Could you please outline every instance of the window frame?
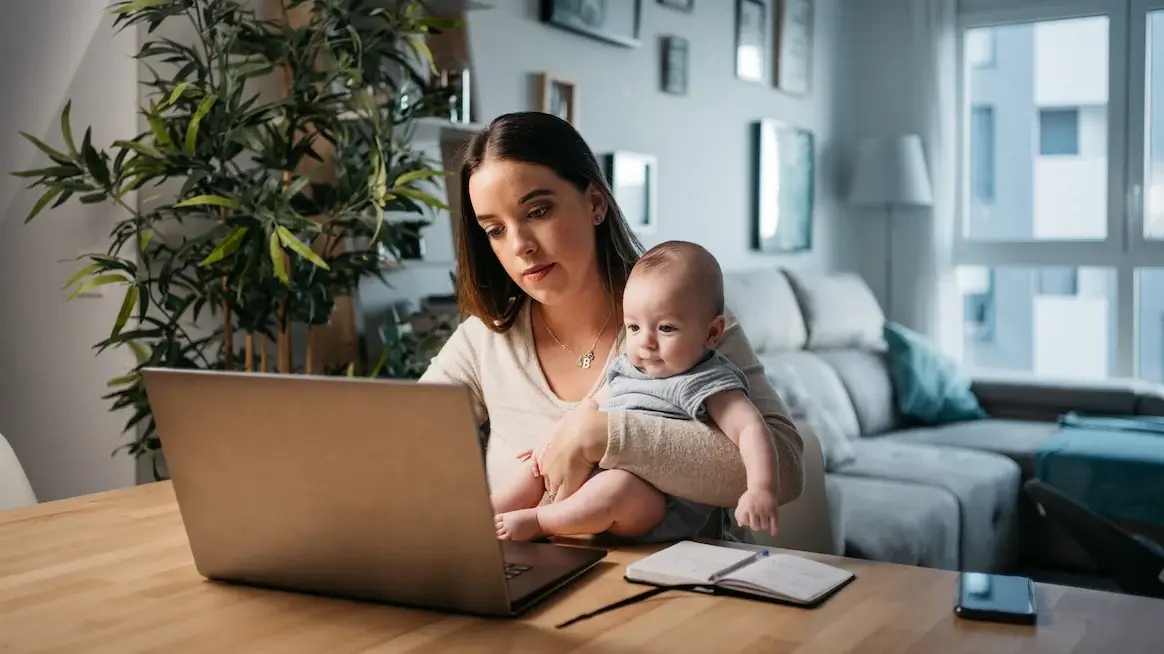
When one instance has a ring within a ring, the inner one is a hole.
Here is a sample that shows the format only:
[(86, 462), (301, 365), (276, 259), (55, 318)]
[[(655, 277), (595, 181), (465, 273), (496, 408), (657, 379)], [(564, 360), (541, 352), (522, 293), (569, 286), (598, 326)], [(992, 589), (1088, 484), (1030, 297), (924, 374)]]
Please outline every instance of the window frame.
[[(952, 259), (954, 266), (1039, 266), (1102, 267), (1115, 272), (1115, 297), (1110, 298), (1115, 316), (1115, 360), (1111, 362), (1110, 377), (1135, 377), (1138, 373), (1139, 332), (1137, 269), (1160, 266), (1164, 259), (1164, 240), (1144, 239), (1143, 193), (1146, 168), (1147, 15), (1151, 11), (1164, 9), (1164, 0), (1048, 0), (1005, 7), (964, 8), (959, 12), (956, 37), (957, 67), (956, 129), (957, 175)], [(973, 196), (969, 178), (971, 161), (969, 156), (971, 105), (966, 94), (972, 69), (965, 60), (965, 37), (968, 29), (1106, 15), (1109, 27), (1107, 131), (1108, 159), (1106, 238), (1101, 240), (1051, 239), (1012, 241), (967, 238), (968, 216)], [(962, 316), (952, 324), (962, 325)]]

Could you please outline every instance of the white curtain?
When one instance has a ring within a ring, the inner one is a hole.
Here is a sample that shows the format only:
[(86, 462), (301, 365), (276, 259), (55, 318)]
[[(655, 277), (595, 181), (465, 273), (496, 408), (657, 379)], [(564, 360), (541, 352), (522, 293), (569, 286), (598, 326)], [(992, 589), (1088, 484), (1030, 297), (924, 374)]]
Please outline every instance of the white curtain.
[(934, 205), (927, 219), (909, 221), (913, 242), (921, 246), (914, 249), (918, 258), (904, 261), (896, 256), (894, 268), (906, 268), (894, 276), (895, 293), (900, 289), (903, 301), (894, 303), (901, 321), (942, 345), (947, 352), (956, 353), (960, 348), (961, 332), (960, 298), (955, 284), (952, 253), (955, 224), (957, 143), (957, 0), (909, 0), (911, 70), (901, 71), (913, 80), (912, 99), (914, 124), (923, 141), (933, 189)]

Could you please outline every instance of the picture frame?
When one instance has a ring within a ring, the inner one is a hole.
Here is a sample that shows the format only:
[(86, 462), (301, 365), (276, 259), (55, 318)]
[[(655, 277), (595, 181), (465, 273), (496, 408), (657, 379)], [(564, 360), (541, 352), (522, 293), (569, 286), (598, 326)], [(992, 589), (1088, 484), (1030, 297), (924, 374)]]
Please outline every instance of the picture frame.
[(695, 0), (657, 0), (658, 4), (673, 9), (687, 13), (693, 12), (695, 3)]
[(767, 68), (768, 56), (767, 5), (763, 0), (736, 0), (735, 51), (735, 73), (737, 78), (746, 81), (764, 83), (768, 73)]
[(617, 151), (603, 154), (601, 158), (604, 173), (614, 196), (631, 230), (638, 233), (653, 233), (657, 228), (658, 164), (655, 155), (624, 151)]
[(776, 119), (762, 119), (752, 124), (753, 158), (753, 204), (752, 249), (764, 253), (789, 253), (809, 251), (813, 248), (816, 162), (815, 137), (811, 131)]
[(545, 73), (541, 73), (536, 76), (537, 92), (537, 110), (555, 115), (576, 127), (578, 126), (578, 85), (572, 81)]
[(660, 39), (661, 47), (660, 85), (663, 92), (675, 95), (685, 95), (688, 90), (689, 64), (689, 43), (686, 38), (675, 36), (665, 36)]
[(810, 94), (812, 90), (813, 57), (814, 45), (814, 0), (776, 0), (776, 8), (773, 25), (774, 42), (772, 63), (774, 73), (773, 86), (784, 92), (802, 96)]
[(584, 36), (621, 46), (634, 48), (640, 46), (642, 0), (539, 0), (539, 20), (543, 23)]

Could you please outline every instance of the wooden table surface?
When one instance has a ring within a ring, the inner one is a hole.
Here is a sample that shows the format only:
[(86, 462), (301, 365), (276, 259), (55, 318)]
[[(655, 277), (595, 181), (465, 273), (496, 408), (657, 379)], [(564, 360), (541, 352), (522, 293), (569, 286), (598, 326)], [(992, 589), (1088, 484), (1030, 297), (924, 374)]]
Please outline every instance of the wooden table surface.
[(1101, 652), (1107, 654), (1164, 653), (1164, 601), (1040, 584), (1037, 599), (1041, 613), (1038, 628), (967, 622), (952, 616), (957, 575), (950, 572), (824, 556), (811, 556), (854, 571), (859, 578), (815, 611), (738, 599), (674, 592), (558, 630), (552, 625), (642, 589), (621, 579), (624, 566), (648, 549), (613, 551), (600, 568), (519, 620), (490, 620), (208, 582), (195, 573), (171, 486), (164, 482), (0, 512), (0, 652), (251, 652), (539, 652), (712, 652), (932, 653)]

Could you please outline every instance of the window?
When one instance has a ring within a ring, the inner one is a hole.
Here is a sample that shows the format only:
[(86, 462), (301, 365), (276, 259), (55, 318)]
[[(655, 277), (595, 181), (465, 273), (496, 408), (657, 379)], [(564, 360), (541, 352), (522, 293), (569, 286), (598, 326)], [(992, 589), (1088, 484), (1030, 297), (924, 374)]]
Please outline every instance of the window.
[(989, 31), (977, 31), (967, 35), (966, 51), (969, 65), (976, 68), (982, 68), (991, 66), (995, 63), (996, 51), (996, 45), (993, 32)]
[[(1164, 0), (1074, 0), (1070, 2), (960, 3), (961, 52), (957, 229), (952, 253), (959, 276), (962, 360), (970, 369), (1002, 369), (1071, 378), (1133, 376), (1164, 383), (1164, 175)], [(986, 41), (992, 54), (991, 65), (983, 66)], [(989, 284), (962, 282), (966, 274)]]
[(1041, 156), (1068, 155), (1079, 155), (1079, 111), (1075, 109), (1042, 109), (1039, 113), (1040, 142), (1039, 151)]
[(994, 144), (995, 136), (993, 108), (988, 106), (978, 106), (973, 108), (971, 116), (971, 178), (970, 182), (974, 200), (983, 203), (994, 203)]
[[(1103, 378), (1111, 374), (1115, 352), (1113, 299), (1115, 278), (1110, 269), (1094, 268), (1070, 269), (1023, 266), (1002, 266), (994, 267), (968, 266), (959, 268), (957, 276), (963, 301), (963, 362), (971, 368), (1032, 372), (1039, 375), (1073, 379)], [(1082, 280), (1077, 293), (1063, 293), (1063, 286), (1070, 278), (1068, 271)], [(1043, 285), (1049, 280), (1056, 282), (1046, 293)]]

